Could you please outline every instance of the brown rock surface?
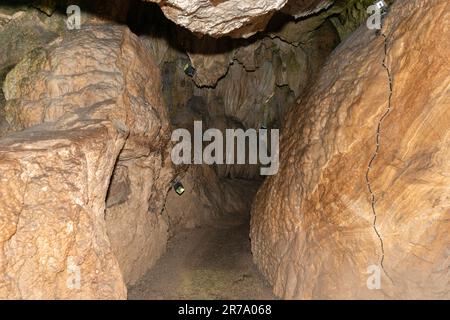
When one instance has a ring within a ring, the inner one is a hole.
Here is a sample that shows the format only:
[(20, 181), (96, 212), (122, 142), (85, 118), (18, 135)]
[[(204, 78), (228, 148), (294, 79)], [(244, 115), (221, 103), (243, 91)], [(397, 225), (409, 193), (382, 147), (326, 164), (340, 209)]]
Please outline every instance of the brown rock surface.
[[(169, 0), (165, 1), (157, 0), (145, 0), (148, 2), (154, 2), (159, 4), (166, 16), (177, 24), (186, 28), (195, 33), (206, 34), (215, 37), (230, 35), (233, 37), (242, 37), (247, 38), (255, 33), (264, 29), (275, 11), (280, 11), (286, 4), (288, 0), (249, 0), (245, 1), (237, 0)], [(315, 1), (298, 1), (290, 6), (288, 12), (299, 16), (311, 14), (329, 4), (330, 1)]]
[[(382, 31), (386, 38), (386, 58), (384, 37), (362, 26), (334, 52), (308, 96), (288, 113), (281, 143), (279, 174), (268, 179), (258, 193), (252, 209), (251, 236), (255, 262), (273, 285), (275, 294), (287, 299), (336, 298), (430, 298), (446, 299), (450, 298), (449, 273), (450, 213), (449, 182), (450, 130), (450, 107), (449, 85), (450, 81), (449, 46), (450, 30), (448, 26), (450, 5), (447, 1), (397, 1), (391, 10)], [(381, 289), (369, 291), (367, 284), (369, 265), (384, 266), (381, 272)], [(379, 132), (379, 149), (377, 149), (377, 132)], [(393, 84), (390, 98), (390, 78)]]
[(0, 76), (20, 61), (24, 55), (33, 49), (49, 43), (58, 37), (59, 33), (64, 25), (63, 19), (53, 19), (61, 23), (59, 29), (56, 24), (50, 23), (50, 19), (43, 14), (35, 10), (11, 12), (11, 15), (2, 14), (2, 10), (0, 8), (0, 15), (9, 18), (5, 24), (0, 28), (0, 43), (2, 43), (0, 50)]
[(112, 252), (106, 230), (104, 215), (105, 197), (115, 160), (125, 142), (126, 134), (114, 128), (110, 121), (86, 121), (67, 126), (58, 124), (35, 128), (3, 138), (0, 142), (0, 297), (4, 299), (118, 299), (126, 297), (126, 290), (117, 261)]
[[(161, 68), (164, 96), (170, 115), (172, 125), (176, 128), (186, 128), (192, 131), (194, 120), (203, 120), (204, 129), (217, 128), (223, 131), (228, 128), (257, 129), (264, 125), (270, 128), (279, 128), (285, 111), (302, 95), (325, 62), (327, 57), (338, 43), (338, 36), (332, 25), (326, 22), (317, 23), (312, 30), (305, 30), (304, 24), (291, 22), (289, 33), (307, 33), (302, 44), (291, 44), (275, 36), (263, 36), (245, 40), (241, 39), (216, 39), (205, 37), (200, 41), (194, 36), (180, 29), (163, 17), (155, 15), (156, 25), (151, 27), (147, 34), (140, 37)], [(258, 165), (217, 165), (216, 170), (220, 177), (228, 177), (242, 179), (260, 179), (260, 171)], [(183, 69), (190, 59), (197, 71), (193, 79), (185, 74)], [(144, 11), (144, 17), (151, 13)]]
[[(169, 156), (170, 136), (168, 119), (161, 95), (161, 82), (158, 69), (139, 39), (123, 26), (86, 26), (80, 31), (70, 32), (49, 46), (29, 53), (8, 75), (3, 87), (6, 99), (5, 114), (11, 131), (26, 130), (0, 139), (0, 175), (8, 184), (2, 186), (0, 205), (0, 244), (3, 249), (0, 262), (1, 275), (0, 298), (126, 298), (125, 282), (131, 282), (144, 273), (164, 251), (167, 238), (167, 224), (161, 214), (167, 187), (173, 175)], [(67, 263), (81, 268), (81, 285), (79, 289), (67, 288), (66, 283)], [(105, 205), (110, 179), (112, 183), (105, 218)], [(59, 232), (72, 222), (71, 232)], [(95, 123), (85, 129), (82, 125), (86, 121)], [(113, 171), (119, 176), (112, 179)]]
[[(169, 109), (172, 124), (176, 127), (192, 129), (194, 120), (203, 120), (204, 129), (213, 128), (224, 130), (228, 128), (259, 128), (264, 125), (270, 128), (278, 128), (285, 111), (304, 93), (338, 42), (339, 38), (333, 26), (322, 18), (311, 27), (294, 21), (289, 22), (289, 29), (282, 36), (295, 34), (294, 41), (301, 39), (301, 43), (291, 43), (281, 39), (281, 34), (275, 33), (265, 36), (256, 36), (250, 39), (215, 39), (208, 37), (199, 40), (190, 34), (177, 28), (171, 23), (155, 14), (156, 24), (141, 38), (155, 58), (162, 71), (164, 97)], [(259, 177), (259, 166), (238, 166), (218, 165), (217, 169), (220, 176), (250, 179)], [(183, 69), (190, 59), (196, 70), (195, 76), (191, 78), (184, 73)], [(144, 17), (152, 13), (143, 11)]]

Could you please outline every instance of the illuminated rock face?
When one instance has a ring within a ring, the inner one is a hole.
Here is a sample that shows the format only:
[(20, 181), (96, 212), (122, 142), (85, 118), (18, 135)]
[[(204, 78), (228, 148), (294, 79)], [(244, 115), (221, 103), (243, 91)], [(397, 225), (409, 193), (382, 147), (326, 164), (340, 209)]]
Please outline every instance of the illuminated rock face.
[[(309, 95), (287, 114), (280, 154), (281, 167), (278, 175), (268, 179), (258, 193), (252, 209), (251, 236), (254, 260), (273, 285), (276, 295), (287, 299), (336, 298), (427, 298), (449, 299), (450, 295), (448, 283), (450, 228), (450, 186), (449, 182), (450, 162), (450, 98), (449, 94), (450, 70), (447, 57), (450, 53), (449, 30), (450, 3), (444, 1), (396, 1), (381, 31), (387, 39), (362, 26), (335, 50)], [(374, 270), (381, 265), (381, 289), (368, 290), (367, 282), (372, 285)], [(377, 131), (379, 135), (379, 145), (377, 149)]]
[[(127, 297), (125, 283), (132, 283), (145, 272), (164, 251), (167, 239), (167, 222), (161, 215), (168, 185), (173, 176), (169, 154), (170, 142), (169, 122), (161, 95), (161, 82), (158, 69), (139, 39), (125, 27), (111, 26), (86, 26), (82, 31), (68, 33), (47, 48), (32, 51), (7, 75), (3, 88), (6, 100), (5, 112), (9, 135), (0, 139), (0, 298), (57, 299), (75, 298), (118, 299)], [(130, 188), (122, 181), (130, 181)]]
[[(280, 172), (266, 181), (253, 203), (251, 233), (254, 259), (281, 298), (450, 298), (448, 283), (449, 257), (450, 172), (449, 63), (449, 18), (450, 6), (447, 1), (396, 1), (380, 35), (362, 27), (336, 49), (320, 76), (316, 76), (337, 41), (335, 26), (328, 18), (346, 10), (329, 0), (193, 0), (146, 0), (158, 3), (167, 17), (194, 33), (220, 37), (226, 35), (245, 38), (264, 28), (276, 10), (298, 18), (321, 11), (309, 19), (292, 19), (277, 30), (252, 39), (173, 37), (166, 30), (161, 37), (135, 36), (125, 27), (115, 26), (113, 21), (127, 21), (129, 1), (98, 2), (89, 10), (83, 10), (83, 30), (67, 32), (64, 15), (50, 9), (49, 16), (23, 8), (16, 14), (0, 11), (0, 84), (0, 298), (49, 299), (125, 299), (128, 285), (135, 284), (165, 251), (168, 236), (182, 228), (221, 223), (225, 215), (243, 222), (257, 185), (234, 180), (223, 182), (224, 177), (255, 179), (260, 169), (243, 166), (193, 167), (181, 169), (186, 192), (180, 198), (169, 186), (175, 175), (170, 158), (170, 125), (161, 90), (163, 81), (174, 125), (186, 126), (199, 118), (216, 128), (250, 128), (283, 124)], [(181, 39), (192, 41), (182, 52), (170, 45)], [(189, 61), (196, 71), (191, 80), (183, 69)], [(344, 24), (339, 34), (348, 34), (352, 29)], [(378, 271), (381, 278), (379, 288), (374, 288)], [(301, 104), (284, 112), (301, 97)], [(100, 15), (102, 3), (109, 19)]]
[(1, 217), (0, 234), (0, 298), (5, 299), (80, 299), (84, 298), (101, 299), (117, 299), (126, 297), (126, 289), (117, 261), (112, 252), (106, 232), (104, 216), (104, 196), (107, 190), (109, 177), (114, 166), (114, 161), (125, 141), (126, 136), (114, 127), (110, 122), (92, 121), (85, 121), (61, 128), (56, 125), (46, 126), (44, 131), (38, 128), (2, 139), (0, 146), (1, 195), (0, 206)]
[[(259, 31), (263, 30), (274, 13), (281, 10), (289, 2), (286, 0), (249, 0), (245, 1), (237, 0), (170, 0), (166, 1), (156, 0), (145, 0), (148, 2), (154, 2), (159, 4), (166, 16), (177, 24), (186, 28), (195, 33), (206, 34), (215, 37), (230, 35), (233, 37), (242, 37), (246, 38)], [(308, 0), (306, 1), (290, 1), (289, 5), (285, 12), (298, 16), (310, 14), (332, 3), (332, 1), (316, 0)]]

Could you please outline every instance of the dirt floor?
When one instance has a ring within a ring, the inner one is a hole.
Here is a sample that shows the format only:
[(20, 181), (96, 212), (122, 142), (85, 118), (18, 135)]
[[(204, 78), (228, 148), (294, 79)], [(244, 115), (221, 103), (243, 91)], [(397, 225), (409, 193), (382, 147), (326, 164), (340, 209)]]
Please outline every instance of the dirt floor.
[(204, 227), (181, 232), (169, 241), (168, 251), (150, 271), (134, 286), (128, 289), (128, 299), (250, 299), (274, 299), (270, 286), (263, 278), (252, 261), (249, 237), (249, 222), (225, 223), (220, 227)]

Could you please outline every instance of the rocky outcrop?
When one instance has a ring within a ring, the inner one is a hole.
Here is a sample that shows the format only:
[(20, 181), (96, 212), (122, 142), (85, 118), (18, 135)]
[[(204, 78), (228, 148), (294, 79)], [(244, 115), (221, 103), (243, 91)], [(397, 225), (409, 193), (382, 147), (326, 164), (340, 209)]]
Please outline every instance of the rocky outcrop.
[(3, 88), (6, 100), (5, 113), (9, 134), (0, 140), (0, 172), (2, 181), (0, 203), (0, 298), (126, 298), (125, 283), (131, 282), (148, 269), (164, 250), (167, 238), (167, 224), (161, 214), (167, 188), (173, 175), (169, 154), (170, 142), (169, 120), (161, 96), (161, 82), (158, 69), (140, 40), (125, 27), (107, 25), (99, 26), (84, 25), (82, 30), (69, 32), (49, 46), (31, 51), (7, 76)]
[[(293, 22), (302, 24), (307, 29), (314, 30), (313, 26), (321, 24), (325, 19), (329, 18), (338, 30), (342, 40), (346, 37), (360, 25), (368, 16), (366, 11), (367, 7), (373, 4), (374, 0), (349, 0), (345, 1), (321, 0), (248, 1), (242, 2), (231, 0), (221, 0), (213, 1), (205, 0), (187, 1), (171, 0), (167, 1), (153, 0), (144, 1), (158, 3), (165, 15), (177, 24), (198, 35), (206, 35), (216, 38), (226, 36), (230, 36), (234, 38), (248, 38), (260, 31), (267, 30), (266, 27), (279, 17), (291, 17)], [(292, 34), (296, 37), (304, 37), (308, 32)], [(385, 0), (386, 4), (391, 4), (394, 0)]]
[(118, 299), (126, 297), (126, 290), (117, 261), (112, 251), (106, 231), (104, 216), (105, 196), (115, 160), (125, 142), (126, 134), (108, 121), (82, 121), (69, 125), (58, 123), (34, 128), (0, 140), (0, 298), (5, 299)]
[[(335, 50), (308, 96), (287, 114), (281, 145), (279, 174), (267, 180), (257, 194), (252, 211), (251, 235), (254, 258), (260, 269), (274, 286), (274, 292), (281, 297), (291, 299), (380, 298), (429, 298), (448, 299), (450, 295), (448, 283), (449, 257), (449, 185), (448, 180), (450, 148), (449, 87), (450, 71), (447, 57), (450, 51), (448, 40), (450, 35), (448, 25), (450, 7), (447, 1), (396, 1), (379, 36), (363, 25)], [(381, 285), (378, 289), (366, 285), (380, 271)]]
[[(145, 0), (148, 2), (155, 2), (159, 5), (166, 16), (177, 24), (188, 29), (192, 32), (200, 34), (206, 34), (215, 37), (227, 35), (238, 38), (239, 37), (247, 38), (259, 31), (263, 30), (275, 12), (280, 11), (289, 2), (286, 0), (250, 0), (246, 1), (234, 0), (197, 0), (193, 1), (179, 0), (170, 0), (166, 1), (156, 0)], [(307, 1), (290, 1), (286, 12), (294, 15), (298, 17), (308, 15), (318, 11), (329, 5), (333, 1), (317, 0)]]
[(167, 1), (153, 0), (149, 1), (158, 3), (166, 16), (177, 24), (182, 26), (195, 33), (206, 34), (217, 37), (233, 33), (233, 35), (247, 37), (264, 28), (274, 12), (279, 11), (286, 4), (286, 0), (252, 0), (244, 2), (235, 0), (216, 0), (212, 1), (206, 0), (187, 1), (181, 0), (171, 0)]

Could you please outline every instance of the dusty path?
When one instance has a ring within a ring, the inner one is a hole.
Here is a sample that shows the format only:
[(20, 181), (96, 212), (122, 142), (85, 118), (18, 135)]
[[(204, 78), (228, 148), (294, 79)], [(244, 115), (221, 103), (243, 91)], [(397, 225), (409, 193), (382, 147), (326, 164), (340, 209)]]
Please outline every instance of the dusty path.
[(248, 238), (248, 222), (236, 225), (226, 225), (220, 228), (216, 227), (204, 227), (181, 232), (170, 241), (167, 253), (158, 262), (134, 287), (128, 289), (128, 299), (274, 299), (269, 285), (263, 278), (252, 261), (250, 250), (250, 242)]

